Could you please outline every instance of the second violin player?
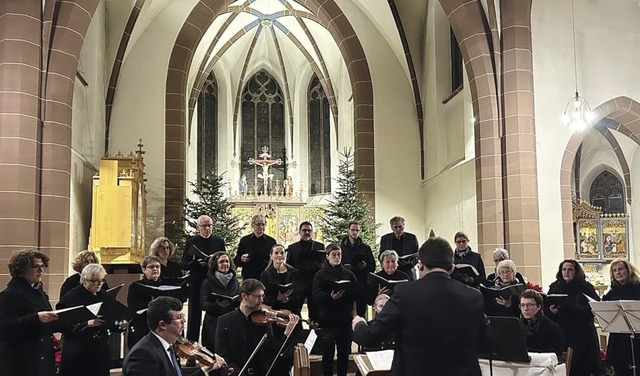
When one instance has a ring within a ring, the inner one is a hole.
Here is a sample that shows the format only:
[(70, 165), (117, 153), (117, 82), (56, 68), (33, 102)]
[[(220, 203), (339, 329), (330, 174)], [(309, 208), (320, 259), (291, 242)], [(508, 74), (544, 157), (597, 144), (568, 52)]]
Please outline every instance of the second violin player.
[[(265, 287), (260, 281), (253, 279), (245, 279), (240, 286), (240, 306), (236, 309), (219, 317), (217, 327), (215, 345), (216, 353), (220, 354), (234, 370), (233, 375), (238, 375), (265, 333), (269, 330), (269, 325), (257, 325), (252, 322), (251, 317), (252, 313), (261, 310), (264, 297)], [(285, 342), (291, 342), (290, 336), (300, 319), (298, 315), (290, 314), (282, 335), (274, 331), (274, 336), (269, 336), (266, 343), (259, 349), (256, 355), (247, 366), (246, 375), (266, 375), (271, 364), (277, 355), (277, 350), (288, 345)]]

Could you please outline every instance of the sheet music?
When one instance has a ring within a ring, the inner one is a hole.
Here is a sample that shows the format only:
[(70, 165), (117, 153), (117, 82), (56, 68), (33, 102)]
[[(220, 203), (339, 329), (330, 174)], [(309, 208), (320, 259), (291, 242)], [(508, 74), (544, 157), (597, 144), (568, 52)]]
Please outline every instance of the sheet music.
[(98, 316), (98, 313), (103, 303), (101, 302), (99, 302), (86, 306), (87, 310), (88, 309), (96, 316)]
[(640, 301), (632, 300), (620, 300), (620, 304), (623, 309), (625, 313), (632, 330), (636, 333), (640, 332)]
[(367, 357), (374, 371), (382, 370), (391, 370), (392, 362), (394, 354), (394, 350), (381, 350), (383, 351), (366, 352)]
[(314, 329), (311, 329), (307, 338), (305, 341), (304, 346), (307, 349), (308, 353), (311, 353), (313, 347), (318, 337)]

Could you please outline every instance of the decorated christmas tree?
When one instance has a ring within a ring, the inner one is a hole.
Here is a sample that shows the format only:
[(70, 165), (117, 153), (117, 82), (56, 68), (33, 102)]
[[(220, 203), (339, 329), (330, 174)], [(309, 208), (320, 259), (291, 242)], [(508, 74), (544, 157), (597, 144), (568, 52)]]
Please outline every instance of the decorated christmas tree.
[(342, 156), (339, 166), (339, 174), (336, 180), (338, 188), (330, 201), (320, 225), (325, 242), (338, 242), (346, 236), (349, 222), (354, 221), (358, 221), (361, 229), (360, 236), (365, 243), (375, 249), (376, 245), (376, 230), (379, 225), (375, 221), (371, 213), (371, 209), (363, 194), (358, 192), (357, 188), (359, 179), (354, 169), (354, 158), (351, 149), (346, 149), (339, 154)]
[(173, 259), (180, 259), (183, 250), (182, 246), (185, 240), (193, 236), (197, 233), (197, 218), (202, 215), (207, 215), (211, 217), (213, 224), (212, 230), (214, 235), (224, 240), (226, 245), (227, 252), (231, 254), (231, 259), (235, 254), (235, 250), (242, 229), (240, 226), (240, 219), (232, 213), (233, 204), (229, 202), (222, 192), (226, 185), (223, 179), (223, 174), (217, 175), (214, 173), (210, 173), (198, 178), (196, 182), (189, 182), (191, 193), (196, 197), (193, 199), (187, 197), (183, 205), (183, 220), (179, 227), (179, 234), (183, 235), (182, 239), (178, 239), (176, 251), (172, 256)]

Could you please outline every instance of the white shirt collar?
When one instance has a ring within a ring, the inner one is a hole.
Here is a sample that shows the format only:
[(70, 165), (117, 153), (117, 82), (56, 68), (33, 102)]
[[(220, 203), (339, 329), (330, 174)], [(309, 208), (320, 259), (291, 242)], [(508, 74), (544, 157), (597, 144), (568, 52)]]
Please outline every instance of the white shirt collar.
[[(169, 343), (163, 338), (156, 333), (152, 331), (151, 332), (161, 343), (163, 348), (167, 354), (168, 356), (168, 348), (172, 345)], [(170, 358), (169, 358), (170, 360), (172, 359)]]

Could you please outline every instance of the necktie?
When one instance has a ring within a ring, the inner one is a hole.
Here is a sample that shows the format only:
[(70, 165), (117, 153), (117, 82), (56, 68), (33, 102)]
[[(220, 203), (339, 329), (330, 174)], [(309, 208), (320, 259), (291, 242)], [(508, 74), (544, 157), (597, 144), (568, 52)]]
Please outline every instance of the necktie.
[(170, 345), (168, 349), (168, 350), (171, 361), (176, 373), (176, 376), (182, 376), (181, 369), (176, 357), (175, 353), (172, 347)]

